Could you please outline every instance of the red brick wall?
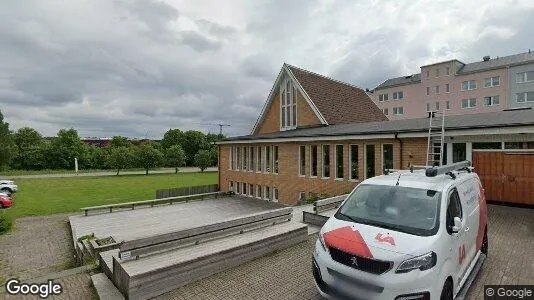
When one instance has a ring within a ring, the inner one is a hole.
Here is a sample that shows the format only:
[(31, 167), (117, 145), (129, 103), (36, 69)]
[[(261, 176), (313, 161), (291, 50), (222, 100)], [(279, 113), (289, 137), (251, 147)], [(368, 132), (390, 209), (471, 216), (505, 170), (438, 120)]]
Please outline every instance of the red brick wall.
[[(364, 149), (366, 144), (375, 144), (375, 169), (376, 175), (382, 174), (382, 144), (393, 144), (394, 169), (401, 168), (400, 142), (392, 138), (391, 140), (350, 140), (315, 142), (294, 142), (270, 144), (260, 144), (264, 146), (279, 146), (279, 174), (268, 174), (246, 171), (229, 170), (229, 150), (231, 146), (248, 147), (261, 145), (259, 144), (246, 144), (220, 145), (221, 156), (220, 163), (220, 182), (222, 191), (228, 191), (230, 181), (264, 186), (275, 187), (279, 189), (279, 201), (290, 206), (296, 204), (298, 199), (298, 192), (305, 192), (308, 196), (312, 193), (333, 196), (350, 192), (364, 177)], [(426, 159), (426, 139), (422, 138), (403, 139), (403, 147), (402, 156), (403, 164), (402, 168), (407, 169), (408, 163), (423, 165)], [(349, 180), (349, 144), (358, 145), (358, 159), (359, 171), (358, 177), (360, 181)], [(335, 179), (335, 147), (339, 144), (343, 145), (344, 151), (344, 174), (343, 179)], [(322, 144), (330, 146), (330, 178), (326, 179), (321, 178), (322, 172)], [(318, 145), (318, 178), (310, 178), (310, 145)], [(306, 146), (306, 176), (299, 176), (299, 148), (302, 144)], [(257, 147), (255, 152), (257, 156)]]

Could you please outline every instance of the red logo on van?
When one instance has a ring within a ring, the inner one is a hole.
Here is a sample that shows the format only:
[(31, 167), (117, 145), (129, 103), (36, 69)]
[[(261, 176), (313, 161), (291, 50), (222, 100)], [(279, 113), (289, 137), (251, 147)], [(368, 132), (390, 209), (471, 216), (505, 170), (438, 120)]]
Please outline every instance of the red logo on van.
[(388, 235), (383, 235), (382, 233), (378, 233), (376, 237), (374, 238), (379, 242), (384, 243), (388, 243), (393, 246), (395, 246), (395, 242), (392, 236)]

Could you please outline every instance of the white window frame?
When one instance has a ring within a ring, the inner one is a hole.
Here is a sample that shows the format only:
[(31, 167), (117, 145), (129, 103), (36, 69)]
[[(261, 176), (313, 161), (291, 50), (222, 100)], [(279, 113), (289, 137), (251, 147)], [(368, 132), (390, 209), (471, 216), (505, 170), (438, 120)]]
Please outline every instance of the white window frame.
[(257, 158), (256, 169), (257, 167), (256, 173), (261, 173), (263, 169), (263, 151), (262, 146), (258, 146), (257, 149), (257, 155), (256, 153)]
[[(493, 77), (484, 78), (484, 88), (488, 88), (501, 86), (500, 85), (500, 76), (491, 76)], [(494, 84), (494, 79), (496, 79), (497, 77), (498, 83), (499, 84)], [(487, 85), (488, 81), (489, 79), (489, 85)]]
[[(534, 102), (534, 97), (533, 100), (529, 100), (528, 97), (528, 93), (534, 93), (534, 91), (529, 91), (531, 92), (526, 92), (516, 93), (516, 102), (519, 103), (523, 103)], [(523, 95), (524, 99), (523, 101), (519, 101), (519, 95)]]
[(446, 74), (447, 76), (450, 75), (450, 67), (446, 67)]
[[(318, 161), (319, 149), (320, 146), (318, 145), (310, 145), (309, 147), (310, 159), (309, 164), (310, 162), (310, 170), (309, 168), (310, 174), (310, 178), (317, 178), (319, 173), (319, 167), (317, 161)], [(317, 150), (316, 153), (315, 161), (317, 170), (316, 171), (316, 175), (313, 175), (313, 163), (312, 148), (315, 146)]]
[(378, 95), (379, 97), (379, 102), (389, 101), (389, 93), (383, 93)]
[(393, 92), (393, 100), (403, 100), (404, 98), (404, 96), (403, 91), (395, 91), (397, 92)]
[(441, 86), (437, 85), (435, 87), (435, 92), (436, 94), (440, 94), (440, 87)]
[[(264, 159), (263, 166), (264, 164), (263, 172), (267, 174), (271, 173), (272, 171), (272, 170), (269, 165), (268, 167), (267, 161), (267, 158), (269, 158), (269, 164), (273, 164), (271, 163), (272, 159), (272, 151), (271, 146), (265, 146), (264, 149)], [(269, 155), (267, 155), (267, 149), (269, 149)]]
[(250, 146), (249, 150), (248, 151), (249, 159), (248, 166), (249, 172), (254, 172), (256, 167), (256, 164), (254, 159), (255, 157), (255, 146)]
[(343, 144), (335, 144), (334, 147), (334, 167), (335, 165), (334, 174), (334, 179), (340, 181), (344, 180), (344, 174), (341, 174), (342, 177), (338, 177), (339, 174), (337, 174), (338, 168), (338, 156), (337, 152), (338, 146), (341, 146), (342, 148), (342, 156), (343, 154), (342, 161), (343, 173), (345, 172), (344, 165), (345, 163), (344, 158), (345, 148)]
[(450, 93), (451, 92), (450, 89), (450, 84), (448, 83), (446, 84), (445, 85), (445, 93)]
[[(484, 97), (484, 106), (487, 107), (499, 106), (500, 104), (500, 99), (499, 95), (495, 95), (497, 96), (490, 96)], [(489, 105), (488, 103), (487, 105), (486, 101), (488, 98), (490, 101)], [(497, 102), (495, 105), (495, 100), (497, 100)]]
[(446, 110), (450, 110), (451, 108), (450, 102), (448, 99), (446, 102), (445, 108)]
[(441, 102), (437, 101), (435, 103), (435, 110), (438, 111), (440, 110), (440, 103)]
[[(461, 108), (464, 109), (472, 109), (476, 107), (477, 106), (476, 102), (476, 98), (470, 98), (468, 99), (462, 99)], [(471, 100), (474, 100), (475, 101), (475, 105), (472, 106), (471, 104)], [(464, 101), (467, 101), (468, 106), (464, 107)]]
[[(394, 147), (393, 143), (384, 143), (380, 146), (382, 146), (381, 152), (382, 170), (383, 171), (385, 163), (384, 154), (385, 154), (384, 151), (385, 145), (390, 145), (392, 146), (393, 162), (394, 165), (394, 151), (395, 147)], [(392, 168), (393, 170), (393, 167)]]
[(383, 114), (387, 116), (389, 112), (388, 109), (389, 108), (384, 108), (383, 110)]
[[(305, 201), (306, 197), (306, 192), (302, 191), (299, 191), (297, 194), (297, 202), (298, 202), (304, 199)], [(304, 197), (301, 196), (304, 195)]]
[[(291, 78), (287, 77), (280, 86), (280, 129), (281, 131), (294, 129), (297, 128), (297, 119), (298, 121), (297, 112), (297, 99), (298, 90), (291, 80)], [(281, 117), (284, 112), (285, 114), (284, 118)], [(289, 120), (287, 117), (289, 115)]]
[[(280, 150), (279, 146), (275, 145), (276, 146), (272, 146), (271, 153), (272, 151), (272, 172), (274, 175), (278, 175), (279, 173), (280, 163), (279, 165), (280, 154)], [(277, 153), (277, 156), (279, 157), (275, 157), (275, 153)], [(276, 151), (275, 150), (276, 148)]]
[(235, 182), (236, 186), (235, 194), (240, 195), (241, 193), (241, 182)]
[[(476, 80), (465, 80), (467, 81), (463, 81), (461, 85), (461, 91), (468, 91), (477, 89), (477, 84)], [(467, 89), (464, 89), (464, 83), (467, 82)], [(474, 83), (474, 84), (471, 83), (475, 82)]]
[[(301, 177), (305, 177), (306, 175), (306, 146), (304, 145), (299, 145), (298, 152), (298, 176)], [(302, 156), (302, 148), (304, 148), (304, 158)], [(302, 159), (304, 159), (304, 167), (302, 165)]]
[(241, 194), (245, 196), (247, 196), (248, 195), (246, 191), (247, 187), (247, 183), (243, 182), (240, 184), (242, 184), (241, 191), (242, 193)]
[(229, 149), (229, 163), (228, 170), (232, 170), (233, 156), (233, 146), (230, 146)]
[[(359, 154), (360, 148), (358, 144), (349, 144), (349, 150), (348, 148), (349, 154), (348, 152), (349, 158), (348, 164), (349, 172), (349, 181), (356, 182), (360, 181), (359, 180), (359, 174), (356, 174), (356, 178), (354, 180), (352, 177), (352, 158), (353, 160), (352, 153), (352, 146), (356, 146), (357, 152), (357, 154)], [(356, 160), (358, 165), (358, 169), (360, 168), (359, 161), (359, 157), (356, 157)]]
[(260, 199), (262, 198), (262, 194), (263, 190), (261, 185), (256, 185), (255, 192), (256, 193), (255, 196), (256, 198)]
[(396, 116), (404, 115), (404, 110), (402, 106), (398, 107), (394, 107), (393, 110), (393, 115), (398, 115)]
[(254, 184), (250, 183), (247, 185), (249, 185), (248, 188), (248, 196), (250, 197), (254, 197), (254, 194), (255, 188)]
[(264, 186), (263, 195), (263, 197), (262, 198), (267, 201), (270, 201), (270, 187), (268, 186)]
[(279, 192), (278, 188), (274, 187), (272, 187), (273, 193), (272, 201), (275, 202), (279, 202)]
[(242, 167), (241, 171), (246, 172), (248, 169), (247, 161), (248, 159), (248, 153), (247, 148), (249, 147), (243, 146), (242, 149)]
[[(321, 164), (322, 162), (321, 169), (321, 178), (324, 179), (329, 179), (331, 175), (331, 163), (332, 163), (330, 158), (331, 154), (331, 145), (329, 144), (322, 144), (321, 147)], [(328, 159), (329, 163), (328, 167), (329, 171), (329, 175), (327, 178), (325, 175), (325, 169), (326, 171), (325, 164), (325, 155), (324, 151), (325, 147), (328, 147)]]
[[(528, 80), (528, 78), (527, 73), (530, 72), (534, 72), (534, 71), (523, 71), (525, 72), (520, 72), (516, 73), (516, 83), (524, 83), (533, 82), (534, 80)], [(522, 78), (521, 79), (521, 80), (518, 79)]]
[(234, 184), (234, 183), (233, 181), (229, 181), (228, 185), (228, 189), (230, 192), (234, 192), (234, 186), (233, 188)]

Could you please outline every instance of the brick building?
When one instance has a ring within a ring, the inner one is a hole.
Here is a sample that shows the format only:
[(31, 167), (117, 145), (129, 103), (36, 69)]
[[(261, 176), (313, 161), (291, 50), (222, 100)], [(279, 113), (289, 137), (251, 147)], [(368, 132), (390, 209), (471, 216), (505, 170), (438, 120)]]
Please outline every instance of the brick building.
[[(294, 205), (301, 201), (319, 196), (333, 196), (349, 192), (362, 180), (382, 173), (383, 168), (401, 169), (413, 165), (425, 165), (427, 152), (427, 137), (429, 122), (428, 118), (388, 121), (366, 92), (357, 87), (288, 65), (284, 64), (250, 135), (229, 138), (219, 143), (219, 184), (222, 191), (233, 191), (238, 194)], [(534, 148), (534, 109), (524, 109), (483, 114), (450, 116), (446, 120), (445, 154), (442, 160), (452, 162), (473, 159), (473, 153), (480, 149), (501, 149)]]

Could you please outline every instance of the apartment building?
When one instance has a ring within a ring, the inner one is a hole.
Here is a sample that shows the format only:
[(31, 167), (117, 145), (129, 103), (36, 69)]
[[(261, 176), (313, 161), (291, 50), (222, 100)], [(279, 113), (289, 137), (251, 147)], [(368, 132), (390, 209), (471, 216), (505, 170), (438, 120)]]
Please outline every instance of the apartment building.
[(374, 89), (370, 94), (376, 104), (390, 120), (417, 118), (425, 117), (430, 111), (445, 111), (445, 115), (454, 115), (484, 113), (500, 111), (511, 108), (530, 107), (534, 106), (534, 52), (530, 52), (503, 57), (491, 58), (487, 56), (480, 61), (466, 64), (458, 60), (453, 60), (422, 66), (420, 73), (406, 76), (388, 79)]
[[(284, 64), (253, 128), (249, 135), (233, 137), (217, 143), (219, 147), (219, 186), (222, 191), (232, 191), (239, 195), (294, 205), (308, 200), (347, 193), (363, 180), (381, 174), (384, 169), (405, 169), (412, 165), (425, 165), (427, 156), (427, 137), (429, 122), (427, 118), (391, 121), (387, 119), (373, 102), (369, 95), (359, 88), (312, 72)], [(487, 163), (493, 166), (487, 170), (495, 171), (502, 162), (478, 154), (481, 150), (495, 151), (499, 149), (523, 154), (530, 149), (534, 149), (534, 109), (524, 109), (473, 115), (458, 115), (447, 118), (444, 154), (442, 158), (445, 163), (471, 159), (481, 166)], [(519, 174), (516, 184), (525, 184)], [(521, 155), (516, 155), (515, 159), (529, 159)], [(503, 178), (494, 174), (490, 178)], [(517, 163), (521, 165), (526, 162), (522, 160)], [(534, 174), (530, 177), (534, 184)], [(502, 199), (502, 194), (494, 199)], [(503, 184), (495, 182), (492, 186)], [(531, 199), (526, 196), (520, 199)]]

